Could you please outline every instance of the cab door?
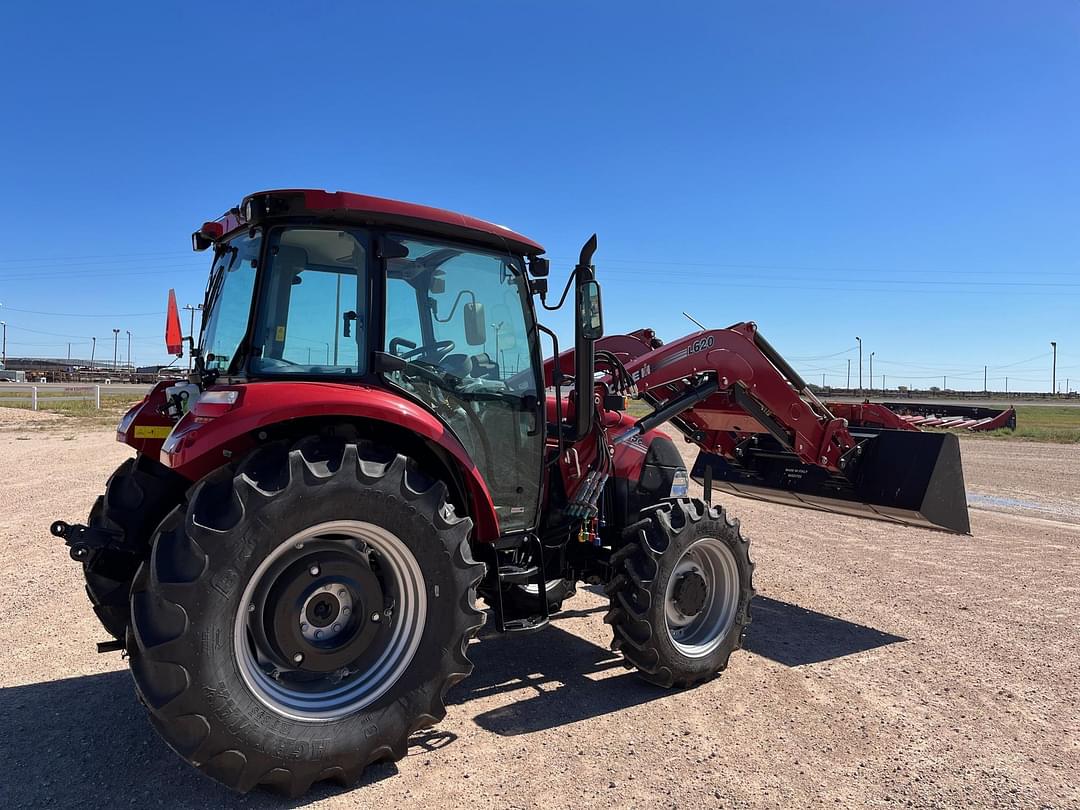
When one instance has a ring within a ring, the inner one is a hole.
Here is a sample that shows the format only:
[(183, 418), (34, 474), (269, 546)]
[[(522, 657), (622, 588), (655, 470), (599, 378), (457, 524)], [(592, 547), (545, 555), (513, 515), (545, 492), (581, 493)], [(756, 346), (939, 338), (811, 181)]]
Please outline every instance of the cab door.
[(460, 245), (398, 236), (393, 238), (405, 255), (385, 260), (384, 350), (406, 361), (401, 369), (387, 374), (387, 380), (426, 404), (459, 437), (490, 489), (503, 534), (531, 529), (536, 523), (544, 452), (543, 398), (537, 330), (532, 317), (523, 265), (519, 258)]

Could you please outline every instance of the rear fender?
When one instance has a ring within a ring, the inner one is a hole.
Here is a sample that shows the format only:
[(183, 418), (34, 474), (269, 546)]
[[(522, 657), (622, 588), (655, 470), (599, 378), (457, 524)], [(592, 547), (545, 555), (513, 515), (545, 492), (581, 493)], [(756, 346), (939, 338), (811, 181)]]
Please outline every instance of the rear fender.
[(416, 404), (384, 389), (366, 385), (311, 382), (264, 382), (230, 386), (215, 386), (213, 390), (237, 390), (236, 402), (223, 411), (215, 405), (216, 413), (196, 403), (176, 426), (161, 448), (161, 463), (194, 482), (255, 446), (260, 432), (277, 433), (296, 420), (317, 420), (322, 423), (367, 420), (410, 431), (441, 450), (458, 468), (468, 502), (468, 512), (474, 523), (474, 540), (493, 541), (499, 537), (499, 524), (490, 493), (478, 470), (459, 440), (433, 414)]

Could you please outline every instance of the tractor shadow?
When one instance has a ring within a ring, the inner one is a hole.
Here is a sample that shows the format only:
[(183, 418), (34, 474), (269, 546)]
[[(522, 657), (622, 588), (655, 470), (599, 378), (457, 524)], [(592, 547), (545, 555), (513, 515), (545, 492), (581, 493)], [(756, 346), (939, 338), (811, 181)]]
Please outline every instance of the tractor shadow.
[[(0, 807), (9, 808), (48, 806), (91, 808), (141, 807), (188, 808), (224, 807), (273, 808), (299, 807), (343, 792), (342, 787), (326, 782), (315, 785), (301, 800), (292, 800), (261, 789), (241, 797), (199, 774), (168, 749), (153, 730), (141, 705), (136, 700), (130, 674), (124, 670), (0, 689), (0, 760), (5, 764), (0, 781)], [(425, 745), (435, 749), (457, 738), (437, 729), (410, 738), (410, 754), (423, 752)], [(385, 762), (368, 768), (356, 788), (396, 776), (398, 767)]]
[[(136, 806), (281, 808), (298, 807), (348, 791), (329, 783), (318, 784), (301, 800), (289, 800), (261, 789), (241, 797), (203, 777), (173, 754), (154, 732), (136, 698), (127, 670), (0, 688), (0, 759), (5, 765), (0, 787), (2, 807), (58, 806), (115, 807), (118, 802)], [(585, 617), (598, 622), (607, 606), (565, 610), (543, 631), (529, 635), (497, 636), (489, 625), (468, 650), (476, 667), (472, 676), (451, 690), (446, 703), (468, 710), (470, 701), (521, 691), (509, 704), (481, 712), (472, 719), (482, 729), (503, 736), (529, 734), (623, 710), (672, 695), (671, 691), (652, 686), (626, 670), (617, 654), (559, 627), (561, 621)], [(759, 595), (754, 602), (754, 621), (747, 636), (746, 649), (788, 667), (812, 664), (906, 640), (900, 637)], [(456, 742), (456, 734), (437, 727), (410, 737), (409, 756), (426, 756)], [(386, 763), (368, 767), (357, 788), (397, 776), (398, 766)]]
[[(621, 656), (558, 627), (562, 620), (606, 612), (606, 606), (581, 610), (570, 610), (557, 614), (549, 627), (535, 634), (498, 637), (489, 624), (468, 651), (477, 668), (471, 676), (448, 694), (448, 704), (462, 704), (493, 695), (523, 691), (512, 703), (475, 715), (474, 720), (482, 729), (507, 737), (541, 731), (615, 712), (670, 696), (673, 692), (647, 683), (631, 672), (624, 672)], [(753, 601), (753, 622), (748, 629), (744, 649), (788, 667), (818, 663), (900, 642), (906, 638), (760, 595)], [(621, 674), (605, 674), (617, 668)]]
[(752, 601), (752, 623), (747, 629), (744, 649), (750, 652), (789, 667), (814, 664), (900, 642), (905, 642), (907, 638), (759, 595)]

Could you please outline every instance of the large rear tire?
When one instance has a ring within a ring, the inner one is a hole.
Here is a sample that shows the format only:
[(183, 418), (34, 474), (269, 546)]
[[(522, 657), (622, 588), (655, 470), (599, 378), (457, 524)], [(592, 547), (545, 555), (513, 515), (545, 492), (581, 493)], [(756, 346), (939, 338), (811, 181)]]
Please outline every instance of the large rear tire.
[(109, 478), (104, 495), (98, 497), (90, 513), (87, 523), (88, 527), (109, 530), (117, 534), (117, 547), (93, 550), (83, 564), (86, 591), (98, 619), (109, 634), (118, 639), (124, 638), (129, 621), (129, 594), (132, 581), (139, 566), (149, 555), (152, 534), (160, 522), (182, 499), (189, 482), (151, 458), (140, 454), (121, 464)]
[(205, 774), (240, 792), (265, 784), (297, 797), (320, 779), (352, 784), (369, 763), (405, 757), (408, 735), (445, 717), (444, 693), (473, 669), (464, 649), (484, 620), (474, 605), (475, 589), (485, 569), (471, 557), (467, 537), (472, 521), (456, 517), (443, 482), (432, 482), (403, 456), (383, 453), (368, 445), (314, 437), (291, 447), (270, 444), (236, 467), (211, 474), (193, 489), (189, 501), (169, 515), (156, 536), (151, 560), (141, 568), (131, 592), (132, 625), (128, 646), (136, 686), (155, 726), (171, 747)]
[(731, 653), (741, 647), (746, 626), (750, 623), (750, 604), (754, 595), (752, 579), (754, 565), (749, 557), (749, 540), (742, 535), (738, 521), (728, 518), (721, 506), (708, 507), (698, 499), (668, 500), (643, 512), (643, 519), (633, 527), (638, 537), (613, 555), (613, 575), (605, 589), (611, 601), (605, 621), (613, 627), (613, 645), (645, 680), (666, 687), (688, 687), (709, 679), (726, 668)]

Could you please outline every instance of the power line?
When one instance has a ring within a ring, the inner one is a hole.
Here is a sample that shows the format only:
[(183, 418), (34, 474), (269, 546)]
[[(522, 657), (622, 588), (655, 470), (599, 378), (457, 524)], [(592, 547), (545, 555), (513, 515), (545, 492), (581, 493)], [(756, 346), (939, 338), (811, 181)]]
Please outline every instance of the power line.
[(94, 313), (90, 314), (86, 313), (68, 313), (46, 312), (21, 309), (5, 306), (0, 308), (0, 312), (7, 312), (7, 311), (48, 316), (65, 317), (119, 318), (134, 317), (164, 316), (166, 313), (161, 311), (138, 313)]

